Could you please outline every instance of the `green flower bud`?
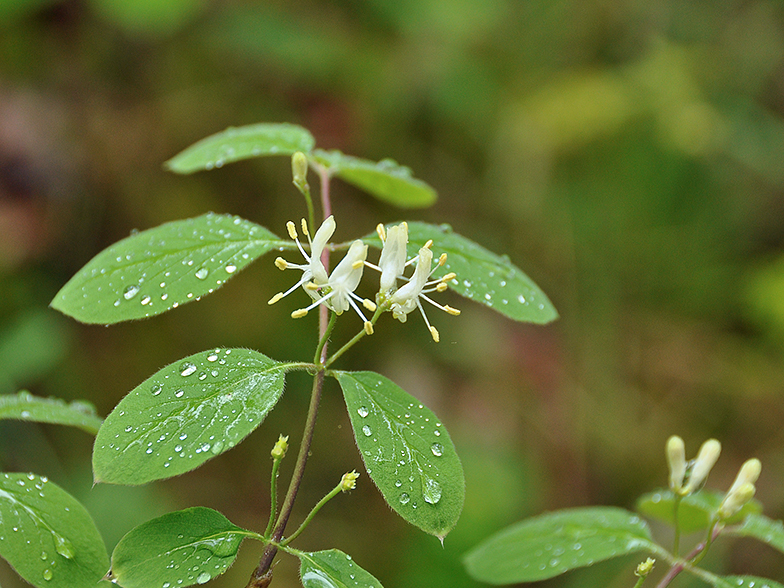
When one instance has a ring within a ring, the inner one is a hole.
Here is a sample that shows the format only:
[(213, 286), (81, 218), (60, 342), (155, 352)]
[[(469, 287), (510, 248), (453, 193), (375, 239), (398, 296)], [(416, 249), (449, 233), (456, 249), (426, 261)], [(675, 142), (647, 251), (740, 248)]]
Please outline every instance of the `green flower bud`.
[(656, 560), (650, 557), (645, 560), (647, 561), (638, 564), (635, 573), (638, 577), (646, 577), (653, 569)]
[(293, 183), (300, 191), (304, 191), (308, 189), (307, 179), (308, 165), (307, 158), (303, 152), (299, 151), (293, 154), (291, 161), (292, 165)]
[(740, 509), (752, 499), (756, 493), (756, 489), (753, 483), (746, 482), (735, 489), (726, 495), (718, 510), (718, 514), (721, 519), (726, 519), (737, 513)]
[(271, 452), (272, 459), (281, 460), (285, 456), (288, 446), (288, 436), (280, 435), (278, 440), (275, 444)]
[(342, 492), (353, 490), (356, 486), (356, 481), (360, 474), (355, 471), (353, 471), (343, 475), (340, 484), (340, 488)]

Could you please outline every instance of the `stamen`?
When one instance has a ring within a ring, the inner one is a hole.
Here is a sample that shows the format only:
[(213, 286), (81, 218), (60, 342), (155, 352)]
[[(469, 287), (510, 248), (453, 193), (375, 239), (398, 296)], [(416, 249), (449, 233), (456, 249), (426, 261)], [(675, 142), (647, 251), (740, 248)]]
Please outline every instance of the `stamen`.
[(363, 299), (362, 304), (363, 302), (363, 306), (371, 312), (375, 312), (377, 308), (377, 305), (372, 301), (368, 299)]
[(431, 239), (425, 243), (423, 247), (427, 249), (429, 249), (431, 248), (433, 244), (433, 240)]
[(291, 239), (296, 240), (298, 239), (298, 237), (295, 224), (291, 221), (288, 221), (286, 225), (288, 233)]
[(385, 228), (383, 224), (379, 223), (376, 228), (376, 231), (382, 243), (386, 241), (386, 235)]
[(441, 282), (436, 286), (435, 291), (436, 291), (440, 293), (445, 291), (448, 289), (448, 285), (443, 282)]
[(420, 298), (425, 300), (435, 307), (448, 313), (448, 314), (457, 315), (461, 313), (456, 309), (452, 308), (447, 305), (445, 306), (438, 303), (434, 301), (430, 298), (424, 294), (420, 294)]
[(310, 239), (310, 237), (307, 224), (306, 219), (302, 218), (301, 221), (301, 225), (303, 233)]
[(288, 265), (287, 261), (281, 257), (277, 257), (274, 262), (275, 265), (278, 269), (283, 270), (287, 269)]
[(308, 309), (300, 309), (296, 310), (291, 313), (291, 317), (295, 319), (305, 317), (308, 313)]
[(315, 291), (319, 290), (322, 287), (318, 285), (314, 282), (313, 281), (306, 283), (304, 286), (305, 289)]
[(431, 326), (430, 325), (429, 330), (434, 341), (434, 342), (439, 343), (440, 341), (440, 337), (439, 333), (435, 327)]
[(444, 305), (443, 309), (449, 314), (455, 316), (460, 315), (461, 311), (457, 309), (453, 308), (448, 305)]
[(447, 254), (446, 253), (442, 253), (439, 258), (438, 262), (438, 266), (443, 266), (446, 262), (447, 258)]
[(355, 270), (360, 268), (364, 266), (364, 260), (358, 260), (353, 262), (351, 267)]
[(364, 324), (364, 329), (367, 335), (372, 335), (374, 331), (372, 323), (370, 321), (366, 321)]
[(284, 293), (280, 292), (276, 294), (268, 301), (268, 305), (270, 305), (274, 304), (284, 297)]

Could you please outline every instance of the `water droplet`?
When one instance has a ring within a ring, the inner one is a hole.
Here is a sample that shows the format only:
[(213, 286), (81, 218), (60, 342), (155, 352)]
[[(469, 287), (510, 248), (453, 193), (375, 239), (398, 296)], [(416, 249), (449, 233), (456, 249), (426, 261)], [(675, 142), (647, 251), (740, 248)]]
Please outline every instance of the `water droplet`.
[(44, 580), (48, 581), (52, 579), (53, 578), (53, 574), (51, 570), (47, 569), (45, 571), (44, 569), (43, 576)]
[(401, 494), (399, 499), (401, 504), (405, 505), (409, 503), (410, 501), (410, 495), (405, 492)]
[(431, 478), (424, 478), (423, 495), (425, 502), (432, 504), (436, 504), (440, 501), (442, 494), (442, 490), (440, 484)]
[(207, 357), (207, 361), (212, 362), (216, 361), (218, 358), (218, 357), (217, 353), (212, 353)]
[(232, 264), (225, 266), (225, 271), (230, 274), (234, 273), (237, 269), (237, 266)]
[(124, 290), (123, 294), (123, 298), (127, 300), (131, 299), (138, 294), (140, 289), (138, 285), (130, 285)]
[(41, 560), (45, 560), (48, 558), (48, 554), (44, 551), (42, 551), (40, 558)]
[(209, 274), (209, 269), (203, 267), (201, 268), (195, 272), (195, 275), (198, 279), (203, 280), (207, 278)]
[(211, 575), (210, 574), (206, 572), (202, 572), (197, 578), (196, 580), (198, 584), (204, 584), (210, 580), (211, 579)]
[(159, 395), (161, 392), (163, 387), (159, 384), (156, 384), (152, 386), (151, 391), (152, 395), (155, 396)]
[(357, 414), (358, 412), (359, 416), (363, 418), (368, 416), (369, 412), (367, 408), (364, 406), (362, 406), (357, 409)]
[(522, 303), (520, 304), (525, 304), (526, 302), (525, 298), (521, 293), (517, 298), (518, 302)]
[(202, 381), (207, 378), (207, 373), (205, 372), (200, 372), (198, 376), (198, 378), (201, 382)]
[(55, 548), (58, 553), (64, 557), (68, 559), (72, 559), (74, 557), (75, 553), (73, 546), (70, 541), (60, 535), (56, 533), (53, 533), (53, 537), (55, 542)]
[(185, 390), (179, 389), (174, 393), (175, 397), (180, 398), (184, 395), (184, 391)]
[(362, 429), (363, 434), (368, 437), (372, 435), (372, 431), (370, 427), (368, 425), (364, 425)]
[(223, 442), (221, 441), (216, 441), (212, 447), (211, 451), (214, 455), (220, 453), (223, 447)]
[(198, 369), (194, 364), (189, 362), (184, 362), (180, 367), (180, 372), (182, 376), (186, 377), (194, 373)]
[(151, 301), (151, 297), (149, 296), (144, 296), (140, 301), (142, 305), (148, 305)]
[(400, 480), (396, 480), (395, 482), (395, 486), (399, 488), (400, 487), (402, 486), (402, 482)]
[(440, 436), (441, 434), (440, 430), (435, 430), (434, 433), (435, 436)]
[(177, 452), (178, 452), (182, 451), (182, 447), (181, 445), (177, 445), (174, 447), (174, 451)]
[(431, 446), (431, 450), (434, 456), (435, 456), (439, 457), (443, 455), (444, 446), (439, 443), (433, 443)]
[(121, 303), (120, 299), (118, 299), (113, 303), (115, 307), (118, 307)]

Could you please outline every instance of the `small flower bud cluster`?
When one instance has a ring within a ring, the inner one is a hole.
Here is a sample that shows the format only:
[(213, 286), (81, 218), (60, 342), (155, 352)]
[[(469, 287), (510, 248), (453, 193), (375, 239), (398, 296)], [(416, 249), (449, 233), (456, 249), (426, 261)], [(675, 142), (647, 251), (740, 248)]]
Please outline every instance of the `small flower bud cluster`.
[[(268, 301), (272, 305), (301, 286), (315, 302), (291, 313), (292, 318), (301, 318), (318, 305), (323, 304), (338, 315), (351, 308), (361, 317), (367, 335), (373, 334), (373, 323), (369, 321), (357, 303), (372, 313), (379, 309), (392, 312), (394, 318), (405, 323), (408, 315), (415, 309), (419, 310), (434, 341), (438, 342), (440, 337), (436, 328), (430, 324), (422, 305), (422, 300), (452, 315), (459, 315), (460, 311), (449, 306), (437, 303), (427, 295), (432, 292), (442, 292), (447, 289), (447, 283), (457, 277), (453, 272), (436, 279), (430, 279), (434, 272), (446, 263), (447, 254), (441, 254), (433, 267), (432, 240), (428, 241), (412, 259), (407, 260), (408, 226), (404, 223), (391, 227), (386, 231), (383, 225), (378, 225), (377, 231), (383, 245), (378, 265), (366, 261), (368, 246), (360, 240), (355, 240), (342, 260), (329, 275), (321, 259), (336, 226), (334, 217), (330, 216), (321, 225), (312, 239), (304, 218), (301, 223), (301, 229), (308, 241), (309, 253), (301, 243), (294, 222), (287, 223), (288, 232), (307, 262), (303, 264), (291, 263), (279, 256), (274, 263), (280, 270), (295, 269), (303, 272), (302, 278), (288, 290), (277, 294)], [(354, 293), (359, 284), (365, 265), (381, 273), (379, 290), (376, 296), (376, 302), (361, 298)], [(415, 267), (411, 277), (404, 276), (405, 269), (414, 263)], [(398, 288), (398, 280), (406, 282)]]
[[(685, 446), (683, 440), (677, 436), (673, 436), (668, 439), (666, 446), (666, 452), (670, 475), (669, 480), (670, 488), (676, 493), (682, 496), (686, 496), (699, 490), (705, 482), (710, 471), (718, 459), (721, 449), (719, 441), (711, 439), (703, 443), (698, 453), (697, 458), (688, 463), (685, 459)], [(724, 520), (735, 514), (754, 497), (756, 491), (755, 484), (761, 472), (761, 462), (755, 458), (747, 461), (743, 464), (734, 482), (723, 499), (717, 513), (720, 519)]]
[(271, 451), (271, 455), (273, 459), (277, 460), (281, 460), (285, 455), (287, 451), (288, 447), (288, 436), (280, 435), (278, 440)]
[(347, 473), (343, 475), (339, 486), (341, 491), (344, 492), (355, 489), (356, 485), (356, 481), (360, 474), (355, 471)]

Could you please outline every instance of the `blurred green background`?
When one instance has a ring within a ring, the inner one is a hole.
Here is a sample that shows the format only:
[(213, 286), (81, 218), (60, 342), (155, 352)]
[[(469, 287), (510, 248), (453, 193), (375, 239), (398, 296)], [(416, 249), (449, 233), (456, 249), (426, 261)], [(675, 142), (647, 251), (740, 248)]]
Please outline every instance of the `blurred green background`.
[[(671, 433), (685, 437), (689, 455), (710, 435), (722, 441), (725, 450), (708, 483), (726, 489), (742, 461), (754, 455), (764, 463), (757, 493), (772, 518), (784, 516), (784, 40), (784, 4), (776, 0), (275, 0), (0, 0), (0, 393), (27, 388), (37, 395), (91, 400), (105, 416), (123, 395), (156, 370), (186, 355), (215, 346), (248, 346), (277, 359), (311, 358), (316, 318), (290, 320), (295, 301), (270, 309), (265, 301), (291, 281), (265, 257), (214, 295), (161, 317), (108, 328), (81, 326), (46, 307), (56, 292), (94, 254), (134, 230), (212, 211), (236, 213), (285, 236), (284, 223), (305, 213), (284, 158), (250, 161), (187, 177), (165, 173), (160, 164), (188, 145), (229, 125), (287, 121), (310, 128), (321, 146), (372, 159), (395, 158), (437, 189), (441, 197), (433, 209), (401, 212), (336, 182), (333, 191), (339, 241), (370, 232), (376, 224), (405, 218), (450, 223), (457, 232), (510, 257), (548, 293), (563, 318), (543, 328), (514, 323), (454, 295), (446, 301), (464, 311), (459, 318), (429, 313), (443, 340), (436, 346), (418, 319), (403, 325), (383, 318), (374, 336), (342, 359), (344, 369), (375, 369), (394, 380), (437, 412), (451, 432), (467, 473), (465, 514), (443, 547), (393, 516), (365, 474), (354, 492), (331, 501), (299, 542), (302, 549), (341, 548), (388, 587), (475, 588), (460, 566), (460, 555), (495, 530), (542, 510), (592, 504), (632, 506), (636, 495), (667, 482), (663, 443)], [(281, 432), (298, 440), (310, 390), (306, 377), (293, 375), (282, 401), (260, 429), (235, 450), (180, 478), (141, 487), (91, 486), (89, 435), (59, 427), (0, 422), (0, 467), (6, 471), (35, 471), (62, 485), (89, 506), (110, 549), (134, 525), (170, 510), (198, 504), (219, 509), (240, 526), (263, 529), (267, 517), (269, 450)], [(360, 461), (335, 382), (326, 391), (313, 451), (295, 520)], [(714, 570), (784, 579), (784, 556), (751, 542), (724, 543), (712, 555)], [(541, 583), (548, 587), (631, 587), (633, 559)], [(250, 543), (216, 587), (244, 587), (261, 549)], [(296, 561), (283, 557), (273, 585), (298, 587)], [(0, 567), (0, 585), (21, 586), (8, 566)], [(355, 322), (334, 339), (354, 333)]]

